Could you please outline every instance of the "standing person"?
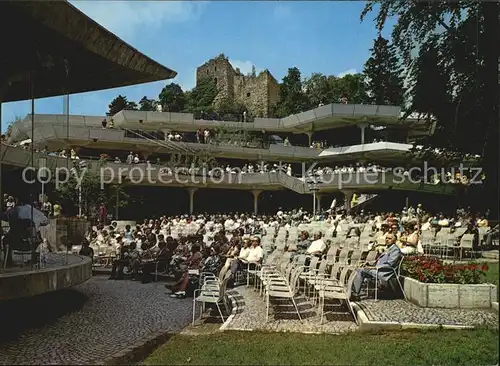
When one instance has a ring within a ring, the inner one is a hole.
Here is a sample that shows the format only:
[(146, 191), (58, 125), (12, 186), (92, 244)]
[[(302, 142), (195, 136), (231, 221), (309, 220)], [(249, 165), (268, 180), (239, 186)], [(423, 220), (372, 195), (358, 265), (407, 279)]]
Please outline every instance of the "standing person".
[[(9, 221), (9, 231), (5, 236), (3, 242), (4, 248), (3, 248), (7, 266), (12, 265), (12, 250), (31, 251), (31, 263), (35, 265), (38, 261), (36, 250), (41, 242), (41, 236), (39, 232), (39, 228), (48, 224), (50, 222), (43, 213), (34, 207), (28, 204), (23, 204), (30, 200), (19, 200), (17, 205), (5, 213), (0, 213), (1, 221)], [(35, 230), (33, 233), (33, 227)]]
[(62, 211), (62, 207), (59, 202), (55, 202), (57, 203), (53, 206), (53, 214), (54, 218), (57, 218), (61, 216)]
[(99, 210), (99, 223), (103, 225), (106, 225), (107, 219), (107, 210), (104, 204), (101, 204)]

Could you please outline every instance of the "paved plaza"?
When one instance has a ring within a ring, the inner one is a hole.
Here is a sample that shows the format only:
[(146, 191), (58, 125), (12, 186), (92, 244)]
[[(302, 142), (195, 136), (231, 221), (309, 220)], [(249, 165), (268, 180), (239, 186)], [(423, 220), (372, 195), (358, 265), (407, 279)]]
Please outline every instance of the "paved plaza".
[(356, 304), (363, 310), (369, 321), (426, 324), (450, 325), (459, 326), (479, 326), (498, 327), (499, 318), (498, 312), (491, 309), (451, 309), (429, 308), (423, 308), (401, 299), (387, 300), (382, 300), (376, 301), (372, 299), (360, 301)]
[(178, 332), (191, 322), (191, 299), (170, 299), (161, 283), (141, 284), (140, 282), (107, 280), (105, 276), (98, 276), (72, 289), (44, 295), (34, 298), (0, 304), (0, 310), (2, 315), (0, 353), (0, 364), (75, 364), (100, 363), (114, 354), (133, 345), (147, 336), (157, 331)]
[[(266, 308), (265, 299), (258, 294), (252, 287), (241, 286), (232, 291), (232, 296), (238, 306), (238, 311), (224, 329), (239, 330), (246, 330), (283, 331), (309, 333), (328, 333), (335, 334), (358, 330), (358, 327), (346, 307), (334, 302), (325, 304), (325, 319), (321, 325), (317, 306), (315, 307), (302, 296), (295, 298), (304, 321), (299, 321), (292, 304), (288, 301), (273, 301), (269, 317), (269, 323), (265, 321)], [(499, 321), (498, 312), (492, 309), (452, 309), (422, 308), (402, 299), (378, 300), (368, 299), (356, 303), (363, 311), (369, 321), (395, 323), (409, 323), (425, 325), (479, 326), (498, 327)]]
[(336, 305), (325, 305), (325, 318), (323, 324), (320, 324), (320, 317), (316, 307), (313, 307), (311, 303), (301, 296), (296, 299), (303, 321), (299, 320), (292, 303), (289, 301), (279, 301), (273, 300), (269, 316), (269, 322), (266, 323), (266, 306), (265, 299), (259, 295), (257, 291), (252, 287), (240, 286), (235, 289), (232, 296), (236, 299), (238, 307), (238, 312), (225, 328), (228, 330), (249, 330), (278, 331), (312, 333), (328, 333), (335, 334), (357, 330), (358, 328), (347, 309)]

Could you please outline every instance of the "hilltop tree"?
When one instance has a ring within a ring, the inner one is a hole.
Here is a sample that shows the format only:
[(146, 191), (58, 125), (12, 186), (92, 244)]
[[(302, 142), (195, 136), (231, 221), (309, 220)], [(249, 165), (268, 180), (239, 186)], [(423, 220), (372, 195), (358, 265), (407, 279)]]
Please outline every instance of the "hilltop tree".
[(361, 15), (361, 20), (377, 6), (378, 12), (374, 22), (379, 31), (383, 30), (389, 17), (397, 17), (398, 21), (392, 31), (392, 40), (407, 72), (408, 96), (411, 103), (406, 113), (419, 112), (432, 114), (437, 118), (438, 127), (434, 137), (423, 142), (430, 148), (440, 147), (455, 150), (462, 154), (468, 152), (482, 155), (482, 165), (486, 175), (486, 191), (479, 196), (489, 202), (498, 202), (498, 188), (499, 82), (498, 67), (500, 36), (500, 26), (499, 22), (500, 6), (498, 2), (463, 1), (457, 2), (426, 2), (373, 0), (368, 2)]
[(349, 104), (364, 104), (369, 102), (369, 99), (365, 82), (365, 76), (360, 73), (355, 74), (348, 74), (341, 77), (329, 76), (329, 82), (331, 85), (331, 90), (330, 92), (333, 99), (332, 103), (340, 103), (343, 98), (346, 98)]
[(328, 77), (320, 73), (313, 73), (310, 77), (305, 79), (303, 83), (303, 88), (306, 96), (308, 100), (309, 108), (314, 108), (321, 104), (328, 104), (332, 102), (332, 86), (330, 82)]
[(139, 102), (139, 110), (142, 111), (156, 111), (156, 106), (157, 102), (153, 99), (148, 99), (145, 95)]
[(186, 103), (186, 98), (182, 89), (178, 84), (174, 83), (170, 83), (165, 86), (161, 91), (158, 98), (163, 111), (168, 112), (181, 112), (184, 110)]
[(209, 111), (213, 109), (212, 104), (216, 97), (218, 93), (217, 85), (214, 79), (207, 77), (198, 80), (197, 85), (191, 90), (189, 94), (188, 107), (189, 111), (193, 112), (202, 110)]
[(137, 110), (137, 103), (128, 101), (127, 97), (120, 95), (119, 95), (114, 99), (112, 100), (108, 107), (109, 108), (108, 113), (108, 115), (112, 116), (121, 111), (122, 110)]
[(369, 93), (369, 97), (372, 103), (380, 105), (394, 105), (401, 106), (403, 103), (403, 88), (402, 71), (396, 53), (395, 47), (390, 44), (388, 40), (379, 35), (374, 41), (371, 56), (366, 62), (364, 68), (364, 73), (366, 77), (367, 87)]
[(282, 80), (280, 88), (281, 99), (277, 106), (277, 114), (281, 117), (299, 113), (305, 111), (308, 106), (307, 98), (304, 92), (301, 77), (301, 73), (299, 69), (295, 67), (288, 69), (288, 73)]

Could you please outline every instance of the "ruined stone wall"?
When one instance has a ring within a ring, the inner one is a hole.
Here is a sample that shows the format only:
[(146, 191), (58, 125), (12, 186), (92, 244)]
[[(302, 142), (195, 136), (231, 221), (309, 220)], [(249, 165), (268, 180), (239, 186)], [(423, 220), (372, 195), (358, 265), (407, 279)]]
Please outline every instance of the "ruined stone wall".
[(267, 87), (267, 81), (265, 75), (262, 73), (255, 77), (242, 75), (235, 78), (235, 102), (245, 105), (249, 113), (254, 116), (263, 117), (267, 115), (268, 108)]
[(251, 115), (258, 117), (269, 117), (273, 106), (277, 104), (280, 98), (279, 87), (277, 82), (267, 69), (255, 77), (251, 76), (235, 76), (235, 88), (234, 86), (235, 101), (244, 104), (247, 108)]
[(234, 78), (236, 73), (226, 57), (222, 54), (210, 60), (198, 68), (196, 78), (197, 82), (202, 79), (209, 77), (215, 79), (219, 92), (214, 101), (214, 106), (216, 106), (223, 100), (227, 98), (231, 100), (234, 99)]
[(247, 109), (250, 115), (258, 117), (268, 117), (273, 105), (277, 103), (280, 97), (279, 90), (279, 86), (277, 82), (267, 69), (256, 76), (250, 76), (241, 74), (238, 69), (235, 71), (227, 58), (222, 54), (217, 57), (208, 61), (197, 69), (197, 81), (203, 78), (210, 77), (216, 79), (219, 92), (214, 101), (214, 107), (217, 107), (221, 102), (227, 98), (238, 104), (243, 104)]
[(280, 88), (278, 83), (274, 77), (269, 73), (268, 76), (268, 80), (267, 84), (268, 90), (268, 111), (270, 111), (280, 100), (281, 95), (280, 94)]

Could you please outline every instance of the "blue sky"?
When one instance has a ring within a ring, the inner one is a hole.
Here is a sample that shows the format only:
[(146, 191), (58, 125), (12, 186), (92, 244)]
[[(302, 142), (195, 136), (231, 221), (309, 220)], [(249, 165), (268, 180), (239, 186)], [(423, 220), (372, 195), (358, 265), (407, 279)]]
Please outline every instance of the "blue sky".
[[(238, 67), (245, 73), (250, 71), (253, 64), (259, 70), (266, 68), (280, 81), (290, 67), (298, 67), (304, 77), (316, 72), (339, 75), (361, 71), (369, 53), (376, 31), (371, 16), (361, 24), (359, 17), (365, 2), (316, 2), (312, 1), (286, 2), (214, 1), (210, 2), (138, 1), (71, 1), (76, 7), (143, 53), (179, 73), (175, 81), (188, 90), (195, 85), (195, 69), (209, 59), (223, 53), (229, 58), (234, 67)], [(155, 99), (166, 81), (88, 93), (77, 94), (70, 96), (70, 114), (104, 115), (111, 100), (120, 93), (137, 102), (143, 95)], [(2, 110), (3, 125), (29, 113), (30, 101), (3, 104)], [(63, 97), (36, 100), (35, 113), (63, 113)]]

